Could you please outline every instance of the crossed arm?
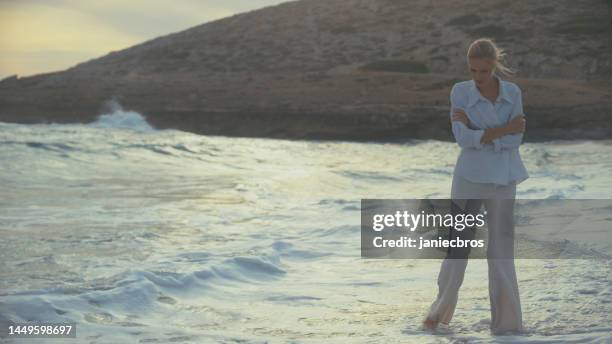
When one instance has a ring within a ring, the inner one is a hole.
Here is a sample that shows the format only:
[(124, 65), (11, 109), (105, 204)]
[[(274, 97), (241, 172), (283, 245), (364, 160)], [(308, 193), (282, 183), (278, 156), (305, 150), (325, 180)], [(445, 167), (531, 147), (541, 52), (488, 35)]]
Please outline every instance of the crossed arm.
[(453, 122), (459, 122), (462, 124), (457, 124), (453, 123), (453, 128), (457, 127), (457, 130), (453, 130), (456, 136), (473, 136), (472, 143), (478, 138), (478, 144), (474, 144), (474, 148), (480, 148), (482, 144), (493, 143), (495, 152), (504, 149), (518, 148), (522, 142), (523, 134), (526, 122), (524, 114), (520, 113), (514, 116), (510, 122), (502, 126), (485, 129), (471, 129), (469, 123), (469, 119), (462, 109), (456, 108), (453, 114)]
[(521, 93), (515, 103), (512, 112), (511, 120), (503, 126), (486, 129), (476, 129), (470, 128), (470, 123), (468, 118), (463, 109), (457, 106), (457, 99), (454, 88), (451, 92), (451, 108), (452, 130), (458, 144), (464, 148), (470, 148), (481, 149), (483, 144), (492, 143), (494, 146), (494, 151), (499, 151), (503, 149), (509, 149), (518, 148), (522, 142), (526, 122), (524, 118)]

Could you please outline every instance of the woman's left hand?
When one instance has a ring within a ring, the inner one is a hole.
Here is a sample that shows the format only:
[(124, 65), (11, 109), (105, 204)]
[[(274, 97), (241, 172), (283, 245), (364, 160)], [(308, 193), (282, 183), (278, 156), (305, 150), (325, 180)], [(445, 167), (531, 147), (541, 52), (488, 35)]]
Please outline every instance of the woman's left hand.
[(468, 127), (470, 127), (469, 122), (470, 124), (469, 119), (467, 115), (464, 111), (464, 110), (457, 108), (455, 108), (453, 113), (452, 120), (455, 121), (459, 121), (463, 123)]

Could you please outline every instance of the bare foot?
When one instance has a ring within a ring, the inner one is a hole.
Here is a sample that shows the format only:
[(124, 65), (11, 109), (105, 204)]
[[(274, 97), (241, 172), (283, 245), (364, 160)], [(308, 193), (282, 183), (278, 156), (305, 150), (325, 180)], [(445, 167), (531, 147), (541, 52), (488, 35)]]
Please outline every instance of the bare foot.
[(427, 317), (423, 322), (423, 327), (428, 330), (434, 330), (436, 329), (438, 325), (438, 321), (431, 319)]

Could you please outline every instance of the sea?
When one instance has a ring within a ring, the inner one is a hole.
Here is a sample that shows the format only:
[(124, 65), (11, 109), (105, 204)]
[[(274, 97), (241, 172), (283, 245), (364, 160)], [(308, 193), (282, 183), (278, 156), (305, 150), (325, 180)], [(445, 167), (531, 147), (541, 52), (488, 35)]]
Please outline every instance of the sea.
[[(436, 293), (440, 259), (365, 259), (360, 256), (360, 212), (362, 199), (401, 199), (448, 198), (459, 147), (453, 142), (408, 139), (397, 143), (292, 140), (206, 136), (175, 130), (157, 130), (147, 123), (145, 115), (118, 108), (88, 124), (24, 124), (0, 123), (0, 323), (76, 323), (76, 338), (64, 340), (74, 343), (612, 343), (612, 267), (609, 246), (592, 246), (573, 259), (516, 259), (525, 333), (502, 336), (491, 335), (486, 258), (469, 261), (454, 318), (448, 328), (429, 333), (420, 325)], [(612, 140), (590, 141), (525, 142), (519, 150), (531, 178), (517, 185), (517, 198), (526, 200), (609, 199), (612, 194)], [(0, 337), (0, 343), (57, 343), (60, 339), (28, 338)]]

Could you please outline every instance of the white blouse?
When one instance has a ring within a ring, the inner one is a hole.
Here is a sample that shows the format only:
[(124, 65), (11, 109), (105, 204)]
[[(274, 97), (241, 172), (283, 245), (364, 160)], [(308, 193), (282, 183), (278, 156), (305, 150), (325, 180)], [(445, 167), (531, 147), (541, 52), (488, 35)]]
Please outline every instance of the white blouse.
[[(507, 185), (514, 180), (517, 184), (529, 177), (518, 150), (523, 138), (523, 133), (518, 133), (507, 135), (494, 139), (492, 143), (481, 144), (480, 140), (486, 129), (501, 126), (509, 123), (511, 119), (523, 113), (521, 90), (516, 84), (502, 80), (499, 76), (494, 75), (500, 83), (499, 95), (494, 104), (480, 93), (473, 80), (458, 82), (452, 88), (450, 96), (451, 107), (450, 111), (453, 135), (461, 149), (461, 151), (453, 172), (473, 182), (482, 183), (491, 183)], [(469, 118), (470, 122), (470, 128), (460, 121), (452, 121), (452, 115), (455, 108), (463, 109)]]

